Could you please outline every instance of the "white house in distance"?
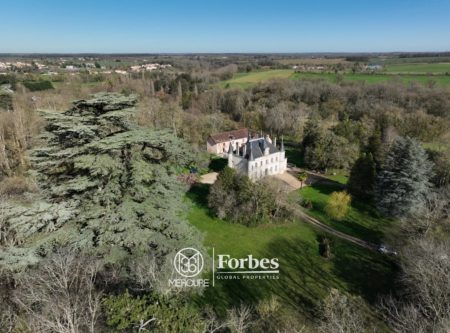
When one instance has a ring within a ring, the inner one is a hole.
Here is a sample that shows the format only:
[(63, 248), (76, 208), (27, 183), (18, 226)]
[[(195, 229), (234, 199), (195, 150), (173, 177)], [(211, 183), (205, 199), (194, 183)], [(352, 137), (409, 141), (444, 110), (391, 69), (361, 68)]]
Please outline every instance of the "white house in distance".
[[(276, 139), (272, 142), (268, 135), (257, 137), (251, 137), (247, 128), (242, 130), (226, 132), (215, 135), (211, 135), (208, 139), (208, 151), (228, 158), (228, 166), (235, 169), (240, 173), (247, 175), (251, 180), (257, 180), (270, 175), (275, 175), (284, 173), (287, 168), (287, 159), (285, 155), (284, 143), (282, 139), (280, 148), (277, 147)], [(228, 150), (224, 154), (224, 149)], [(246, 133), (247, 137), (242, 136)]]

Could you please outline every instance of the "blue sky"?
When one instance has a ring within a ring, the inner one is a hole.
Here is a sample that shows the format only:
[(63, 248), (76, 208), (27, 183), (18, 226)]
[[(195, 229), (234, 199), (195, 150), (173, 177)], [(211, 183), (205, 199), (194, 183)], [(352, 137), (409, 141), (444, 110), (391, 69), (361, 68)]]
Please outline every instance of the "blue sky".
[(382, 0), (374, 1), (358, 0), (270, 1), (230, 0), (225, 1), (175, 0), (156, 1), (132, 0), (123, 1), (107, 0), (77, 0), (44, 0), (36, 1), (15, 0), (1, 2), (0, 53), (15, 52), (103, 52), (107, 53), (184, 52), (361, 52), (384, 51), (450, 51), (450, 0)]

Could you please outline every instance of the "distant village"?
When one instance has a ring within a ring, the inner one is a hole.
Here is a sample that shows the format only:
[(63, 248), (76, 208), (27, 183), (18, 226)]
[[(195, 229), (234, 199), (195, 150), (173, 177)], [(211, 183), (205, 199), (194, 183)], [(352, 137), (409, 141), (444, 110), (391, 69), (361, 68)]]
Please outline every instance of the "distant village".
[(167, 63), (147, 62), (144, 58), (131, 63), (122, 63), (121, 60), (111, 60), (109, 64), (105, 64), (101, 59), (85, 57), (73, 58), (62, 58), (49, 59), (48, 57), (45, 61), (38, 59), (22, 60), (4, 60), (0, 59), (0, 74), (6, 74), (10, 72), (20, 72), (24, 73), (31, 72), (39, 73), (45, 75), (56, 75), (64, 73), (68, 73), (75, 74), (83, 71), (92, 74), (110, 74), (115, 73), (125, 75), (132, 73), (146, 72), (167, 69), (173, 66)]

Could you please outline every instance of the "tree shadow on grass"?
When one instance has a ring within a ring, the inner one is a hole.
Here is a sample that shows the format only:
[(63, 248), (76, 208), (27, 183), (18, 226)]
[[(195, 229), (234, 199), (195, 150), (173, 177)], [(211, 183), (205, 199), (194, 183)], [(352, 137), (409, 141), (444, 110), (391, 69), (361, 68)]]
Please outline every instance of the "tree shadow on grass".
[(219, 172), (223, 170), (227, 165), (228, 162), (227, 159), (221, 158), (212, 158), (208, 166), (209, 169), (214, 172)]
[(271, 291), (285, 303), (289, 304), (298, 311), (308, 318), (313, 319), (315, 316), (317, 306), (319, 302), (327, 293), (330, 286), (342, 289), (343, 285), (341, 281), (331, 274), (326, 268), (330, 264), (329, 261), (319, 256), (318, 243), (309, 243), (300, 238), (289, 239), (279, 238), (270, 243), (267, 247), (265, 255), (270, 258), (277, 254), (280, 264), (280, 276), (279, 280), (272, 281)]
[(334, 251), (336, 254), (333, 259), (333, 274), (346, 281), (351, 292), (362, 295), (369, 303), (375, 303), (381, 295), (388, 294), (393, 290), (395, 281), (398, 273), (398, 266), (389, 258), (378, 253), (372, 252), (355, 246), (347, 242), (342, 241), (336, 244)]
[(210, 185), (209, 184), (205, 184), (195, 183), (186, 194), (186, 196), (199, 206), (204, 208), (208, 208), (208, 198)]
[(321, 257), (318, 252), (318, 242), (307, 242), (301, 238), (286, 239), (285, 237), (276, 237), (259, 254), (252, 254), (258, 258), (278, 258), (280, 265), (278, 279), (228, 280), (216, 280), (214, 288), (210, 287), (206, 289), (201, 299), (202, 304), (212, 304), (219, 313), (224, 314), (226, 310), (241, 303), (256, 305), (260, 301), (275, 296), (283, 306), (288, 306), (292, 311), (300, 313), (311, 320), (315, 318), (316, 307), (321, 299), (326, 296), (330, 287), (345, 289), (345, 283), (330, 272), (330, 261)]
[(302, 168), (305, 166), (304, 163), (303, 154), (302, 156), (301, 150), (299, 146), (296, 146), (290, 142), (285, 141), (285, 155), (288, 160), (288, 163)]
[[(370, 303), (374, 304), (380, 295), (389, 293), (392, 287), (396, 272), (395, 265), (384, 257), (344, 241), (326, 235), (331, 241), (332, 258), (327, 259), (320, 256), (318, 239), (322, 235), (318, 232), (315, 239), (308, 241), (300, 237), (276, 237), (257, 253), (248, 253), (257, 258), (278, 258), (280, 265), (278, 279), (232, 280), (215, 280), (215, 287), (208, 287), (196, 301), (199, 306), (211, 305), (220, 315), (225, 316), (228, 309), (238, 306), (242, 303), (256, 306), (260, 301), (275, 296), (279, 301), (281, 305), (293, 313), (298, 313), (313, 321), (317, 314), (317, 307), (322, 299), (327, 296), (331, 288), (342, 290), (361, 296)], [(212, 281), (212, 272), (209, 277)]]
[[(384, 236), (382, 228), (387, 225), (387, 220), (382, 219), (380, 215), (370, 202), (362, 202), (358, 200), (352, 200), (351, 205), (353, 209), (343, 221), (334, 221), (330, 219), (323, 221), (340, 231), (367, 241), (375, 243), (380, 243)], [(317, 182), (310, 186), (322, 194), (329, 195), (333, 192), (342, 190), (341, 185), (332, 186), (333, 184)], [(318, 212), (311, 211), (312, 215), (316, 215), (320, 220), (324, 220), (321, 215), (324, 214), (325, 208), (325, 202), (314, 202), (314, 207)], [(362, 222), (371, 223), (370, 227), (363, 226)]]

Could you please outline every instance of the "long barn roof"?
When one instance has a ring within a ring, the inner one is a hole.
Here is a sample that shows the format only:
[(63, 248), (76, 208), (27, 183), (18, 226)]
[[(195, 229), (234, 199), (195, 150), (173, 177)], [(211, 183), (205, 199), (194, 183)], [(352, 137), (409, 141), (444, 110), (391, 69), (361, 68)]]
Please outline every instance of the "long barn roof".
[(236, 130), (219, 133), (215, 134), (211, 134), (209, 137), (215, 144), (219, 143), (226, 142), (233, 140), (247, 138), (249, 133), (249, 132), (247, 128), (243, 128), (243, 129)]

